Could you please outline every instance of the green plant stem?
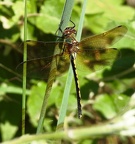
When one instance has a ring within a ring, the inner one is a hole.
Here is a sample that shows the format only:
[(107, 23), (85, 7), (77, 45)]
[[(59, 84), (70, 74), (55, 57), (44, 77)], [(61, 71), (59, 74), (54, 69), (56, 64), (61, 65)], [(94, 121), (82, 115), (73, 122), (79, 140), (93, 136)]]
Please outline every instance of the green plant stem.
[[(24, 63), (23, 68), (23, 88), (22, 103), (22, 136), (25, 132), (25, 118), (26, 104), (26, 76), (27, 72), (26, 74), (27, 70), (27, 65), (28, 64)], [(24, 48), (23, 57), (23, 61), (26, 61), (27, 59), (27, 46), (26, 42), (27, 36), (27, 0), (24, 0), (24, 7), (25, 11), (24, 16)]]
[(86, 128), (82, 128), (72, 129), (64, 131), (60, 131), (46, 134), (32, 135), (26, 135), (17, 139), (11, 140), (12, 141), (1, 143), (4, 144), (19, 144), (28, 143), (33, 141), (46, 140), (57, 140), (62, 139), (71, 141), (76, 140), (91, 139), (89, 138), (94, 139), (108, 135), (124, 136), (128, 136), (135, 135), (135, 130), (134, 132), (135, 126), (135, 119), (134, 115), (135, 111), (134, 106), (133, 109), (131, 109), (129, 108), (124, 114), (119, 116), (112, 120), (102, 124), (96, 125), (91, 126)]

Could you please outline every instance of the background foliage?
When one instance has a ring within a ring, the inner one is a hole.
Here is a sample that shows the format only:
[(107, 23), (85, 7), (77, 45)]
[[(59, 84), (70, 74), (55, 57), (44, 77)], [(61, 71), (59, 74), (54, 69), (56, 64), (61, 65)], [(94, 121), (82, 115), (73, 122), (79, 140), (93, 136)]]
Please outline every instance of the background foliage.
[[(134, 39), (135, 35), (135, 18), (134, 7), (130, 6), (125, 0), (89, 0), (87, 7), (82, 38), (95, 34), (99, 34), (116, 26), (120, 25), (124, 25), (128, 28), (128, 32), (125, 37), (113, 46), (119, 48), (121, 51), (121, 58), (112, 65), (112, 67), (104, 69), (95, 73), (92, 73), (86, 78), (82, 71), (78, 70), (79, 75), (81, 75), (80, 80), (82, 96), (83, 113), (83, 117), (81, 122), (76, 119), (76, 101), (74, 83), (71, 91), (71, 95), (69, 101), (69, 108), (67, 112), (67, 127), (88, 126), (106, 121), (116, 116), (127, 107), (130, 98), (134, 91), (135, 87), (135, 73), (133, 67), (135, 60), (135, 43)], [(10, 140), (10, 139), (21, 135), (21, 100), (22, 88), (21, 77), (19, 77), (16, 70), (16, 66), (22, 61), (21, 46), (23, 40), (24, 20), (23, 14), (24, 16), (23, 0), (6, 0), (0, 2), (0, 141)], [(36, 1), (30, 0), (28, 3), (28, 39), (44, 41), (50, 41), (55, 40), (55, 33), (58, 28), (64, 3), (63, 0), (54, 1), (52, 0), (42, 0)], [(33, 78), (28, 81), (27, 98), (27, 108), (26, 131), (28, 133), (35, 133), (36, 129), (46, 84), (43, 80), (36, 80)], [(53, 87), (52, 93), (48, 103), (48, 107), (45, 121), (46, 123), (44, 127), (45, 132), (50, 132), (55, 130), (65, 82), (66, 76), (65, 72), (61, 77), (57, 77)], [(81, 10), (82, 0), (76, 0), (71, 19), (75, 23), (77, 28)], [(96, 139), (95, 142), (108, 142), (108, 139)], [(112, 140), (121, 141), (124, 139), (118, 140), (121, 138), (112, 138)], [(125, 142), (129, 142), (130, 138), (126, 138)]]

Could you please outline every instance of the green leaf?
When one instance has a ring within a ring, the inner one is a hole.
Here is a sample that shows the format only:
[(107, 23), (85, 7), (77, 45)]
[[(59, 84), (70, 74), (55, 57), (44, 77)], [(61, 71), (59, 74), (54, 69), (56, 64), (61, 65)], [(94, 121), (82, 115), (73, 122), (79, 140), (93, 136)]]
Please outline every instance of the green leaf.
[(103, 31), (103, 29), (105, 29), (110, 22), (114, 22), (114, 28), (116, 25), (120, 25), (122, 23), (128, 22), (128, 21), (133, 19), (134, 15), (134, 9), (128, 6), (123, 6), (121, 0), (120, 1), (106, 0), (99, 1), (99, 0), (97, 1), (88, 1), (88, 5), (86, 10), (86, 14), (87, 18), (86, 19), (87, 23), (84, 24), (95, 33), (99, 33)]
[(111, 95), (103, 94), (105, 95), (101, 95), (97, 97), (93, 106), (93, 108), (101, 113), (105, 118), (110, 119), (117, 115), (119, 112), (120, 114), (122, 110), (124, 110), (127, 105), (129, 101), (129, 97), (126, 97), (128, 96), (122, 94), (116, 95)]
[(53, 35), (56, 31), (58, 27), (60, 20), (60, 15), (61, 15), (64, 3), (63, 1), (58, 1), (48, 0), (50, 1), (45, 1), (41, 8), (40, 15), (37, 19), (36, 24), (37, 27), (41, 30), (46, 33), (53, 33)]
[(1, 133), (2, 139), (3, 141), (10, 140), (12, 137), (13, 139), (13, 137), (15, 134), (18, 128), (17, 126), (10, 124), (7, 120), (5, 123), (1, 123)]
[(112, 97), (106, 94), (105, 95), (101, 95), (97, 97), (95, 102), (93, 106), (94, 109), (102, 113), (104, 116), (105, 117), (108, 119), (113, 118), (115, 116), (116, 116), (117, 113), (116, 108), (111, 98)]
[(37, 85), (32, 86), (30, 95), (29, 95), (27, 103), (27, 107), (30, 119), (30, 120), (34, 126), (37, 126), (37, 121), (38, 121), (41, 108), (43, 100), (44, 92), (45, 92), (46, 84), (43, 82), (38, 82)]

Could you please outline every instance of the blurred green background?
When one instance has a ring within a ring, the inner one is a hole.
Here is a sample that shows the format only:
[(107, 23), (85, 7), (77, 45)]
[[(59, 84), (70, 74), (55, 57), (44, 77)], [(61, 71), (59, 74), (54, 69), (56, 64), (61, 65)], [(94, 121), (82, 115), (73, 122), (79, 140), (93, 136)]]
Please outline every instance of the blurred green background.
[[(135, 73), (133, 67), (135, 63), (135, 13), (134, 4), (130, 3), (125, 0), (88, 0), (82, 35), (82, 39), (88, 36), (101, 33), (120, 25), (125, 25), (128, 29), (128, 31), (124, 38), (122, 39), (113, 46), (120, 50), (121, 56), (113, 65), (100, 71), (93, 73), (86, 77), (82, 74), (81, 70), (78, 70), (79, 75), (81, 75), (80, 81), (82, 97), (83, 113), (82, 123), (78, 123), (76, 113), (77, 113), (76, 102), (76, 94), (73, 81), (73, 86), (71, 90), (67, 114), (69, 127), (84, 126), (88, 126), (102, 122), (112, 118), (125, 109), (135, 89)], [(4, 0), (0, 2), (0, 141), (8, 140), (21, 135), (21, 118), (22, 82), (16, 70), (16, 66), (21, 62), (22, 62), (21, 45), (23, 41), (24, 32), (24, 5), (22, 0)], [(29, 0), (27, 10), (28, 12), (27, 39), (45, 41), (52, 41), (56, 38), (55, 34), (58, 28), (65, 0)], [(36, 81), (34, 77), (27, 81), (27, 102), (26, 133), (35, 133), (40, 112), (46, 85), (46, 83), (41, 79)], [(51, 95), (49, 99), (46, 117), (45, 121), (46, 123), (44, 127), (45, 132), (50, 132), (55, 130), (62, 97), (66, 78), (66, 72), (64, 74), (56, 78)], [(76, 25), (77, 30), (80, 14), (81, 12), (82, 0), (76, 0), (71, 18), (71, 19)], [(68, 26), (73, 26), (70, 21)], [(100, 139), (96, 141), (100, 142)]]

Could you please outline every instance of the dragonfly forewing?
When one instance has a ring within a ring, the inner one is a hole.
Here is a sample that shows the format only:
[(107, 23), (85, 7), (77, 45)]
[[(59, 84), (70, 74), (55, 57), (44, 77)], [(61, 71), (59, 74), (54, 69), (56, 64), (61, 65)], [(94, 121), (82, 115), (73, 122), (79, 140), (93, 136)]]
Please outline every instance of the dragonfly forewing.
[[(62, 56), (63, 50), (63, 45), (64, 45), (63, 41), (55, 42), (48, 42), (36, 41), (28, 40), (27, 42), (26, 40), (27, 46), (27, 52), (28, 56), (27, 61), (23, 62), (20, 63), (17, 67), (17, 71), (20, 73), (24, 72), (23, 71), (23, 64), (26, 63), (27, 63), (27, 74), (28, 78), (32, 78), (46, 80), (48, 79), (48, 76), (49, 74), (52, 61), (53, 57), (55, 59), (54, 62), (55, 62), (54, 65), (56, 65), (57, 71), (57, 75), (63, 72), (65, 72), (65, 70), (63, 66), (67, 65), (68, 62), (69, 64), (69, 59), (67, 63), (67, 57), (70, 57), (65, 55), (67, 55), (66, 52), (64, 57)], [(55, 55), (54, 54), (54, 50), (56, 47), (57, 51)], [(65, 60), (65, 64), (64, 62)], [(22, 46), (23, 48), (23, 45)]]
[(100, 48), (98, 49), (104, 48), (102, 49), (109, 47), (111, 45), (112, 45), (118, 41), (126, 34), (127, 30), (127, 28), (125, 26), (121, 25), (106, 32), (98, 35), (92, 36), (89, 37), (82, 40), (79, 44), (79, 46), (83, 49), (87, 49), (92, 48), (90, 49), (95, 49)]

